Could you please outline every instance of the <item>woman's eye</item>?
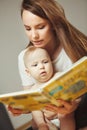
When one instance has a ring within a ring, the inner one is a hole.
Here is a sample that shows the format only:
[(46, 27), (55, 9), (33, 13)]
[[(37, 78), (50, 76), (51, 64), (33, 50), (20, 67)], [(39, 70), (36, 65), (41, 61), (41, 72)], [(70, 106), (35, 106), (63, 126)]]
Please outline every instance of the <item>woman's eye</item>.
[(30, 28), (26, 28), (27, 32), (28, 31), (32, 30)]
[(45, 64), (49, 62), (48, 61), (44, 61)]
[(40, 26), (37, 28), (42, 29), (46, 26)]
[(30, 31), (32, 29), (29, 27), (25, 26), (25, 30)]

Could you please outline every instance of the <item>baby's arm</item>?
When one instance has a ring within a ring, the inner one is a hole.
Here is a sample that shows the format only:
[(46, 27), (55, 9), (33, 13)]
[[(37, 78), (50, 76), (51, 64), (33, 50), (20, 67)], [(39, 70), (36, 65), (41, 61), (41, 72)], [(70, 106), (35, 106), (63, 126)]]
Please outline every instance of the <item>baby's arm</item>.
[(49, 130), (47, 125), (45, 121), (45, 118), (42, 111), (33, 111), (32, 113), (33, 121), (35, 122), (33, 126), (32, 125), (33, 129), (37, 129), (38, 127), (38, 130)]
[(44, 116), (42, 111), (33, 111), (32, 114), (32, 116), (34, 120), (38, 127), (41, 123), (45, 123), (45, 121)]

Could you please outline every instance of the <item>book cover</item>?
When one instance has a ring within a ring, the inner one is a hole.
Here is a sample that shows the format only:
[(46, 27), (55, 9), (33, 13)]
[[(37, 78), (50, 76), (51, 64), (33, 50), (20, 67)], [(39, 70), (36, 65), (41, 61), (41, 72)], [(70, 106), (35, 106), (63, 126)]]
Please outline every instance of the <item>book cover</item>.
[(33, 91), (29, 90), (19, 91), (21, 92), (16, 92), (5, 94), (0, 95), (0, 102), (5, 103), (3, 104), (9, 105), (15, 108), (24, 110), (25, 111), (41, 110), (42, 109), (48, 104), (53, 104), (59, 106), (62, 104), (58, 104), (58, 99), (61, 99), (69, 101), (73, 100), (81, 96), (87, 92), (87, 57), (85, 56), (72, 65), (72, 67), (66, 71), (61, 73), (57, 75), (51, 80), (49, 81), (40, 88), (37, 89)]

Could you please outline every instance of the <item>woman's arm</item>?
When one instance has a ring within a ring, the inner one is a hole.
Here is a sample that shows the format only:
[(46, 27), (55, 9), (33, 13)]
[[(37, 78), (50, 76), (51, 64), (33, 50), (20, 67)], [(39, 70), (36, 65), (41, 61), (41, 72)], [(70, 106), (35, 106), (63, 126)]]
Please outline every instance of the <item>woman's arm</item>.
[(58, 100), (59, 103), (60, 101), (62, 106), (60, 107), (58, 107), (54, 105), (50, 105), (46, 106), (46, 109), (50, 111), (56, 112), (58, 116), (58, 118), (60, 121), (60, 130), (75, 130), (76, 124), (75, 123), (74, 112), (77, 108), (81, 100), (82, 99), (77, 99), (77, 100), (70, 102), (70, 103), (63, 100)]
[(60, 130), (75, 130), (76, 128), (75, 120), (74, 116), (74, 112), (66, 115), (62, 115), (58, 114), (58, 117), (60, 121)]

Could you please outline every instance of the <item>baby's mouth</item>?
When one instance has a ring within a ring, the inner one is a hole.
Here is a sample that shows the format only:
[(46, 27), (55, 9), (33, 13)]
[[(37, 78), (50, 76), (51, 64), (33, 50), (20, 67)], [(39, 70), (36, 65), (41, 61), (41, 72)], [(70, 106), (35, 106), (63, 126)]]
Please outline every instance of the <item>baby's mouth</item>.
[(46, 72), (44, 71), (40, 73), (41, 76), (45, 76), (46, 74)]

